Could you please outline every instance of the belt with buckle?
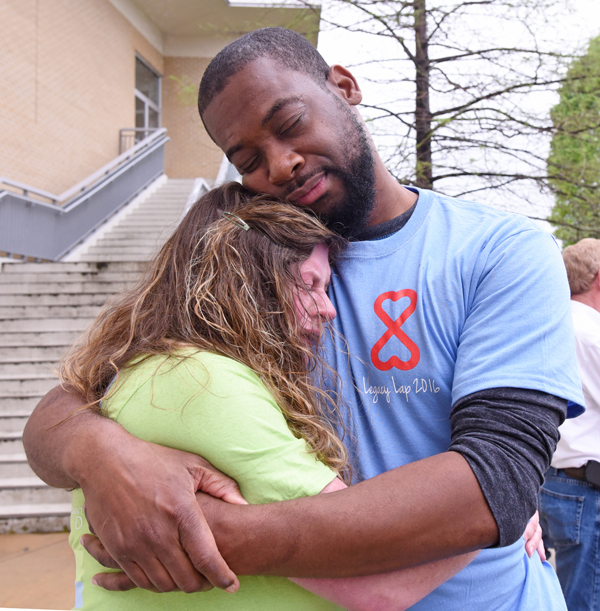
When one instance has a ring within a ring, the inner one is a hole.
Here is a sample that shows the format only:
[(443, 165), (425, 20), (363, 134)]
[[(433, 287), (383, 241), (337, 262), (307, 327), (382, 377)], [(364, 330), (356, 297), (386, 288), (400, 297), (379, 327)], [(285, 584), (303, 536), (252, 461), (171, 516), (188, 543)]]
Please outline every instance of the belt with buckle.
[(596, 461), (590, 461), (583, 466), (576, 468), (569, 468), (561, 469), (567, 476), (577, 480), (586, 482), (595, 488), (600, 490), (600, 464)]
[(581, 481), (585, 481), (584, 479), (585, 465), (578, 468), (567, 468), (561, 470), (570, 477)]

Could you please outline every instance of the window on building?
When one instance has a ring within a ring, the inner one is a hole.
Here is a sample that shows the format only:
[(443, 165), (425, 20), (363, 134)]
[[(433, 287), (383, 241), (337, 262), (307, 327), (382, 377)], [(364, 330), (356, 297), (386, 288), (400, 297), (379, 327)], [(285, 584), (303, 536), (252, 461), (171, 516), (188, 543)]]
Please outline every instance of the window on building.
[(136, 117), (136, 143), (150, 134), (152, 130), (160, 127), (161, 117), (160, 99), (161, 97), (161, 78), (151, 67), (140, 58), (136, 57), (135, 101)]

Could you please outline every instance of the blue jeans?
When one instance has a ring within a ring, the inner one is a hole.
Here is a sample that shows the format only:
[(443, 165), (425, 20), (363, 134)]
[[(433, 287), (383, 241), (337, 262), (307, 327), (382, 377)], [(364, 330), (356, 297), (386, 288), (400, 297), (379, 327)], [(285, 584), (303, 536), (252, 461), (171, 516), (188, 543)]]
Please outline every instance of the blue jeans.
[(568, 477), (562, 470), (551, 468), (546, 472), (544, 483), (539, 495), (540, 522), (544, 533), (544, 544), (556, 550), (556, 560), (557, 574), (564, 593), (569, 611), (600, 611), (600, 490), (585, 482)]

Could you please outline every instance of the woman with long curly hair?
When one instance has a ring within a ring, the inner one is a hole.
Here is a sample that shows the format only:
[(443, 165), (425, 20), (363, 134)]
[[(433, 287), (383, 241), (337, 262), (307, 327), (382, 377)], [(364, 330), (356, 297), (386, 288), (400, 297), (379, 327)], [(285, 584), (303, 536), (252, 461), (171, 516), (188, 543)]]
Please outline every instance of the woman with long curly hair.
[[(331, 273), (330, 264), (345, 245), (344, 240), (323, 226), (315, 216), (266, 196), (252, 195), (234, 182), (205, 194), (192, 208), (149, 266), (147, 273), (136, 287), (110, 303), (63, 360), (60, 371), (61, 382), (87, 398), (87, 409), (97, 409), (141, 439), (199, 454), (236, 481), (248, 503), (264, 503), (342, 489), (351, 475), (335, 393), (323, 391), (326, 377), (330, 388), (335, 387), (335, 376), (318, 354), (324, 324), (336, 315), (326, 293)], [(105, 570), (81, 547), (80, 536), (89, 532), (83, 509), (84, 498), (80, 489), (73, 492), (73, 526), (70, 539), (77, 560), (76, 609), (133, 609), (321, 610), (338, 609), (335, 603), (358, 610), (407, 608), (468, 563), (471, 555), (385, 575), (347, 579), (287, 579), (279, 577), (240, 577), (240, 590), (233, 595), (219, 590), (193, 594), (174, 592), (159, 595), (142, 589), (111, 593), (91, 584), (94, 574)]]

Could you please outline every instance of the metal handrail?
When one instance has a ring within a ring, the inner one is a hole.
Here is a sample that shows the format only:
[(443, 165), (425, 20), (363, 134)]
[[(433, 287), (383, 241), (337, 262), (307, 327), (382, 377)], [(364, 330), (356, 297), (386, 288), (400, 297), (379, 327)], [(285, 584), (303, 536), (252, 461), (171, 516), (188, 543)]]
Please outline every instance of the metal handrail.
[(134, 146), (110, 161), (101, 168), (61, 194), (57, 195), (5, 177), (0, 177), (0, 191), (2, 184), (20, 190), (22, 195), (29, 197), (36, 196), (42, 199), (49, 200), (53, 205), (61, 207), (65, 206), (74, 196), (80, 197), (85, 191), (93, 188), (100, 181), (106, 178), (110, 173), (129, 160), (139, 154), (145, 149), (149, 148), (157, 141), (166, 136), (166, 128), (161, 128)]
[(139, 128), (121, 128), (119, 131), (119, 155), (133, 147), (134, 146), (139, 135), (142, 135), (141, 141), (161, 128), (153, 128), (147, 127)]
[[(58, 260), (123, 206), (164, 173), (164, 146), (169, 139), (166, 135), (166, 129), (161, 129), (116, 158), (73, 187), (57, 195), (8, 179), (0, 178), (0, 251), (8, 256), (20, 258), (26, 257), (41, 260)], [(9, 188), (2, 188), (2, 184)]]
[(0, 185), (6, 185), (20, 190), (22, 195), (29, 197), (33, 195), (36, 195), (41, 198), (50, 200), (54, 204), (56, 205), (58, 196), (48, 192), (4, 177), (0, 177)]

